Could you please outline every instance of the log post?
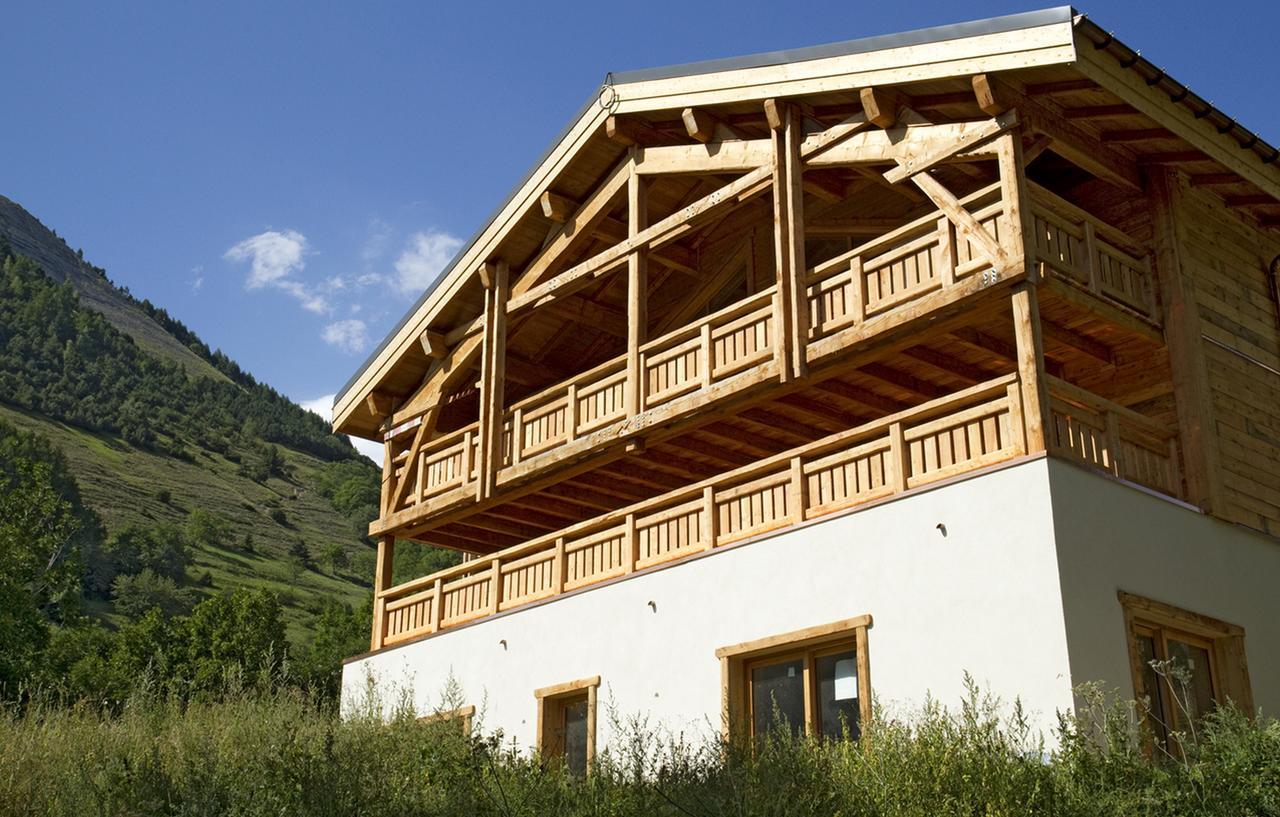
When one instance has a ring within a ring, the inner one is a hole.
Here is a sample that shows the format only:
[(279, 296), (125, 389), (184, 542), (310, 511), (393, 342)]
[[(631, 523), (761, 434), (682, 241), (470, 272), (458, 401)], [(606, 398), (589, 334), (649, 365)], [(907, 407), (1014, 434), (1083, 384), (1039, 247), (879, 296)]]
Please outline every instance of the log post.
[(482, 281), (485, 286), (484, 334), (481, 367), (480, 410), (479, 433), (480, 437), (479, 470), (477, 485), (477, 500), (482, 501), (492, 496), (496, 489), (497, 476), (502, 462), (504, 426), (503, 417), (503, 396), (505, 385), (506, 307), (508, 296), (508, 266), (504, 261), (486, 262), (482, 270)]
[(1184, 237), (1179, 221), (1178, 206), (1183, 182), (1175, 170), (1152, 170), (1147, 180), (1147, 190), (1154, 217), (1156, 264), (1164, 331), (1171, 366), (1179, 437), (1183, 458), (1187, 500), (1209, 513), (1224, 510), (1219, 474), (1219, 455), (1211, 393), (1201, 334), (1199, 311), (1195, 295), (1195, 282), (1184, 262)]
[[(627, 360), (627, 414), (632, 417), (644, 410), (644, 372), (640, 348), (646, 340), (648, 319), (647, 304), (648, 270), (648, 249), (642, 246), (632, 251), (627, 257), (627, 305), (628, 309)], [(634, 147), (627, 187), (628, 201), (628, 238), (632, 241), (647, 225), (647, 203), (646, 186), (636, 167), (638, 152)]]
[(1001, 272), (1005, 275), (1015, 278), (1031, 271), (1031, 260), (1027, 251), (1033, 231), (1031, 212), (1026, 183), (1020, 127), (1015, 127), (999, 136), (996, 141), (1005, 234), (1001, 235), (999, 242), (1012, 268)]
[(803, 175), (801, 147), (804, 137), (801, 115), (796, 108), (772, 101), (780, 119), (772, 132), (773, 157), (774, 229), (777, 290), (775, 294), (775, 326), (778, 339), (778, 359), (781, 371), (779, 378), (785, 381), (806, 376), (809, 317), (808, 297), (805, 282), (806, 263), (804, 242)]
[(1012, 297), (1012, 308), (1017, 360), (1022, 401), (1022, 412), (1025, 429), (1026, 453), (1034, 453), (1046, 450), (1046, 436), (1045, 423), (1049, 416), (1043, 338), (1038, 306), (1037, 288), (1034, 282), (1028, 281), (1015, 286)]
[(371, 641), (371, 650), (376, 650), (382, 647), (385, 638), (386, 616), (386, 603), (384, 592), (391, 587), (392, 581), (395, 540), (394, 536), (387, 535), (380, 538), (378, 542), (373, 591), (374, 596)]

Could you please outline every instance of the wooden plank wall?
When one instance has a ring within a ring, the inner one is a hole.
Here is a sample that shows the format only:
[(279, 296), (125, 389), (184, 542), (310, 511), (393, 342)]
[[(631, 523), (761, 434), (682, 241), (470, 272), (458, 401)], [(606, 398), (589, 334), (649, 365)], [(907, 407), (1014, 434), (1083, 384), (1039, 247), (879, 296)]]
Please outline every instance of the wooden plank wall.
[[(1205, 190), (1188, 187), (1183, 180), (1178, 211), (1183, 244), (1183, 264), (1189, 266), (1194, 286), (1217, 440), (1223, 506), (1218, 515), (1274, 535), (1280, 535), (1280, 373), (1280, 333), (1277, 329), (1277, 305), (1272, 299), (1267, 277), (1268, 264), (1280, 251), (1280, 237), (1275, 231), (1261, 230), (1228, 209), (1221, 198)], [(1258, 362), (1220, 347), (1214, 340)]]

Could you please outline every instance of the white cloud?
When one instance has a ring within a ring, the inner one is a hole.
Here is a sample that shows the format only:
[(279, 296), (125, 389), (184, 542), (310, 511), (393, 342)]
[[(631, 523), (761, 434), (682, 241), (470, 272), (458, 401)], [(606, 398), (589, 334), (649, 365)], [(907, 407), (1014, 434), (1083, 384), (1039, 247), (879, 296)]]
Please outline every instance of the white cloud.
[(419, 294), (432, 284), (464, 243), (454, 236), (434, 229), (412, 235), (408, 244), (394, 264), (396, 275), (395, 286), (403, 294)]
[(369, 346), (370, 340), (365, 323), (358, 319), (345, 319), (328, 324), (322, 332), (322, 337), (325, 342), (330, 344), (345, 352), (352, 353), (358, 353), (363, 351)]
[[(328, 394), (311, 400), (304, 400), (298, 401), (301, 407), (318, 415), (327, 422), (331, 422), (332, 416), (332, 406), (335, 398), (335, 394)], [(377, 464), (381, 465), (384, 451), (383, 445), (377, 442), (349, 436), (347, 438), (359, 452), (372, 460)]]
[(322, 315), (332, 310), (325, 296), (313, 291), (295, 275), (305, 269), (305, 257), (309, 252), (309, 245), (305, 236), (294, 230), (279, 231), (269, 230), (239, 242), (224, 253), (224, 259), (235, 262), (250, 261), (250, 271), (245, 282), (246, 289), (255, 290), (270, 286), (290, 294), (300, 302), (305, 309)]

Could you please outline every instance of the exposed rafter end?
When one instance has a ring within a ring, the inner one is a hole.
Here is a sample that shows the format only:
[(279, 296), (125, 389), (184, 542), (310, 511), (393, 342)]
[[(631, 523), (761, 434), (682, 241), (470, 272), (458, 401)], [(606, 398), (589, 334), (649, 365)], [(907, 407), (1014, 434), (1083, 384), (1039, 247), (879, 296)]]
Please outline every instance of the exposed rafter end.
[(662, 144), (672, 141), (660, 131), (647, 122), (637, 117), (612, 115), (607, 118), (605, 126), (606, 135), (615, 142), (625, 146), (649, 146)]
[(900, 110), (905, 107), (902, 96), (895, 91), (879, 87), (867, 87), (861, 89), (859, 93), (865, 115), (868, 122), (885, 129), (893, 127), (897, 122)]
[(443, 334), (432, 330), (424, 330), (419, 337), (419, 341), (425, 353), (430, 357), (434, 359), (443, 359), (448, 353), (448, 349)]
[(366, 405), (371, 414), (380, 420), (388, 416), (392, 413), (393, 403), (393, 398), (389, 395), (375, 391), (369, 393), (366, 398)]

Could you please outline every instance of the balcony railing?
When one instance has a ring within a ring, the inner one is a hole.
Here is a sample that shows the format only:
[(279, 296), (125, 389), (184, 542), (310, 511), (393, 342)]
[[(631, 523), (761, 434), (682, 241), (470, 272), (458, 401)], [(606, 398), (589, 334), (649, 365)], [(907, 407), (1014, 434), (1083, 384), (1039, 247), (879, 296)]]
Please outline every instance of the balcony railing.
[(1183, 496), (1178, 460), (1177, 429), (1157, 422), (1145, 416), (1053, 377), (1049, 377), (1050, 409), (1051, 423), (1046, 423), (1047, 446), (1052, 454), (1079, 462), (1174, 497)]
[[(779, 376), (780, 338), (775, 326), (774, 287), (641, 346), (640, 415), (628, 415), (626, 357), (621, 356), (518, 402), (505, 412), (499, 487), (635, 432), (660, 413), (664, 423), (705, 410), (713, 402), (737, 395)], [(889, 324), (929, 312), (998, 282), (999, 271), (937, 211), (817, 266), (806, 277), (811, 324), (806, 353), (811, 364), (837, 354)], [(1139, 244), (1042, 188), (1033, 186), (1032, 210), (1036, 233), (1027, 250), (1065, 280), (1151, 321), (1156, 314), (1148, 266)], [(474, 500), (478, 475), (478, 426), (474, 424), (426, 443), (416, 452), (400, 450), (393, 459), (397, 481), (411, 456), (420, 457), (415, 483), (388, 514), (410, 509), (417, 520)], [(999, 185), (990, 185), (962, 200), (976, 219), (998, 239), (1005, 229)], [(406, 444), (414, 427), (398, 428), (393, 445)]]
[(1141, 245), (1124, 234), (1041, 187), (1031, 184), (1034, 241), (1027, 244), (1037, 260), (1070, 283), (1137, 314), (1155, 325), (1159, 325), (1159, 310), (1147, 252)]
[(776, 528), (848, 508), (1017, 456), (1025, 451), (1020, 393), (1016, 376), (1008, 375), (770, 458), (507, 549), (385, 590), (378, 599), (386, 646), (705, 551)]

